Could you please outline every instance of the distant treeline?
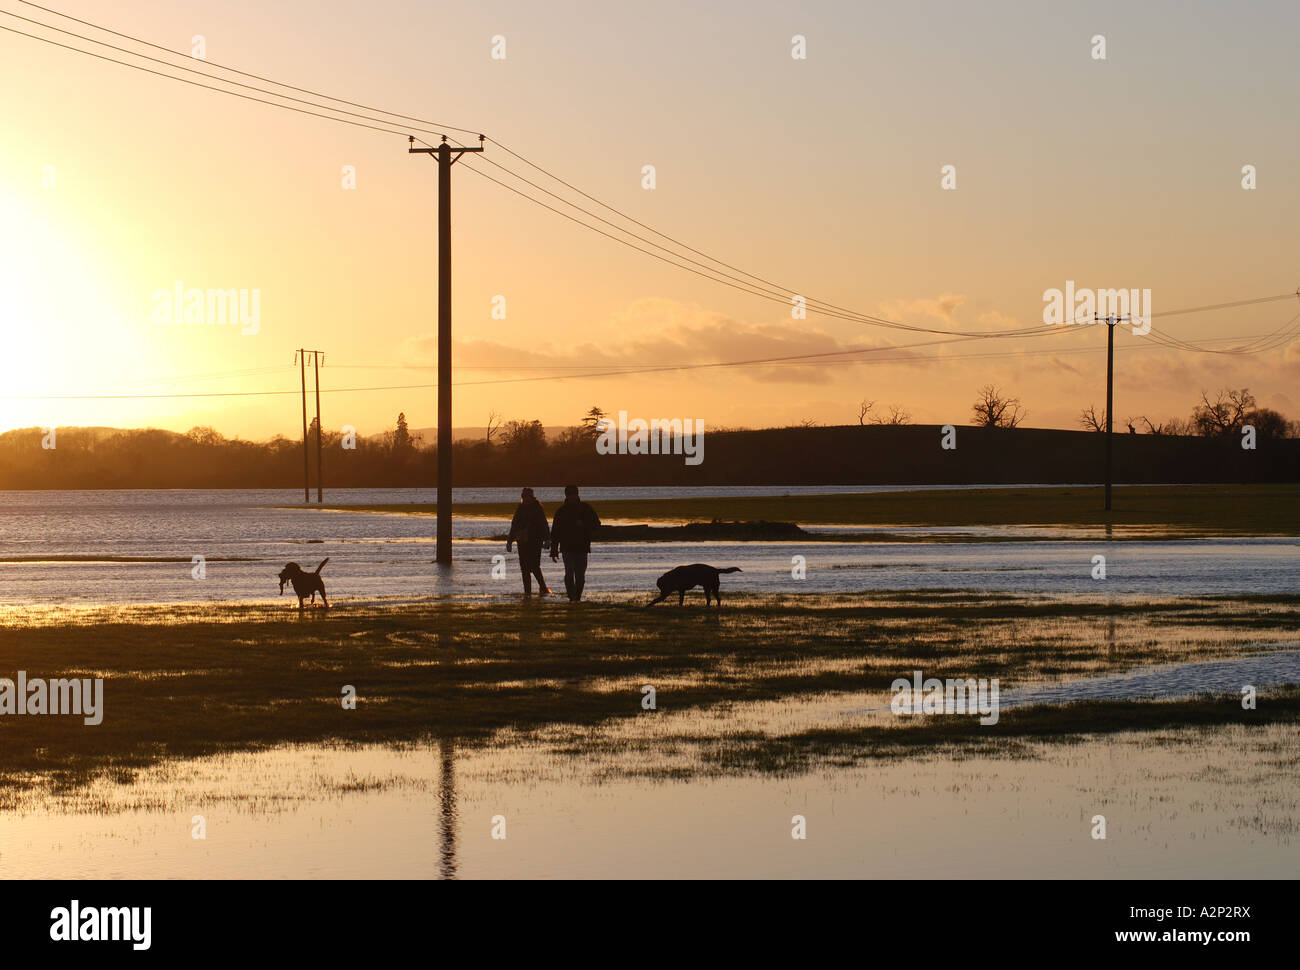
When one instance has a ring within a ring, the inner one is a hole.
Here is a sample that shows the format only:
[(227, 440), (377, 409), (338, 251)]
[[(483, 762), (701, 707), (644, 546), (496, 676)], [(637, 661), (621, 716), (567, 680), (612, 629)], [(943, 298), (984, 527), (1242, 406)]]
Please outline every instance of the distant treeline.
[[(1082, 483), (1102, 480), (1105, 436), (1094, 432), (957, 426), (950, 436), (934, 425), (882, 425), (788, 428), (745, 431), (705, 431), (702, 463), (690, 465), (682, 454), (598, 454), (591, 429), (579, 427), (548, 440), (537, 423), (524, 422), (494, 440), (458, 441), (453, 450), (457, 486), (682, 485)], [(277, 437), (264, 443), (225, 438), (208, 427), (187, 432), (62, 428), (52, 442), (41, 429), (16, 430), (0, 435), (0, 489), (218, 488), (294, 488), (303, 485), (302, 441)], [(1259, 431), (1250, 450), (1241, 446), (1248, 438), (1236, 432), (1208, 437), (1127, 433), (1114, 435), (1115, 482), (1300, 482), (1300, 441)], [(407, 433), (403, 420), (396, 431), (378, 437), (351, 439), (327, 430), (322, 441), (326, 490), (341, 487), (430, 487), (437, 484), (437, 450)], [(314, 428), (308, 456), (313, 487), (316, 479)]]

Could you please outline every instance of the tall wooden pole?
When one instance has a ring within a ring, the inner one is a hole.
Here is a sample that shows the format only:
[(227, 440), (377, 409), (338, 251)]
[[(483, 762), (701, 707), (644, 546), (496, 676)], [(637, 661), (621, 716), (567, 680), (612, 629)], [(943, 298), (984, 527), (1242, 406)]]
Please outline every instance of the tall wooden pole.
[(452, 377), (451, 356), (452, 348), (451, 315), (451, 165), (450, 147), (445, 141), (439, 146), (437, 156), (439, 174), (438, 197), (438, 273), (439, 287), (438, 310), (438, 495), (436, 546), (436, 562), (442, 565), (450, 565), (452, 561), (451, 541), (452, 535)]
[(438, 461), (438, 490), (436, 528), (436, 562), (441, 565), (452, 565), (452, 383), (451, 222), (451, 166), (466, 152), (483, 152), (483, 135), (477, 147), (451, 146), (444, 135), (438, 147), (415, 148), (413, 136), (407, 152), (428, 154), (436, 158), (439, 171), (438, 200), (438, 434), (437, 439)]
[(1106, 413), (1106, 449), (1105, 490), (1105, 510), (1110, 511), (1112, 507), (1112, 445), (1113, 423), (1113, 366), (1114, 330), (1115, 324), (1112, 319), (1108, 324), (1107, 396)]
[(316, 437), (318, 469), (318, 481), (317, 496), (318, 504), (323, 504), (323, 477), (322, 442), (323, 428), (321, 418), (319, 368), (322, 354), (318, 351), (313, 351), (315, 380), (316, 418), (316, 427), (317, 433)]
[(304, 481), (304, 503), (309, 503), (310, 499), (309, 486), (308, 429), (307, 424), (307, 410), (305, 384), (305, 350), (301, 349), (298, 352), (300, 363), (302, 390), (302, 415), (303, 437)]

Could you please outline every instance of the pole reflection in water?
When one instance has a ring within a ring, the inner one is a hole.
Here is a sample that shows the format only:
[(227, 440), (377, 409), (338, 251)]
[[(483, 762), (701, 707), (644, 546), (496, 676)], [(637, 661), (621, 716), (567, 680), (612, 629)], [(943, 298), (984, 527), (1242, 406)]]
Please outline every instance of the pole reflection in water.
[(440, 875), (442, 879), (455, 879), (457, 870), (455, 837), (456, 829), (456, 807), (454, 770), (455, 742), (454, 738), (442, 738), (438, 743), (441, 765), (439, 796), (440, 804), (439, 808), (441, 844)]

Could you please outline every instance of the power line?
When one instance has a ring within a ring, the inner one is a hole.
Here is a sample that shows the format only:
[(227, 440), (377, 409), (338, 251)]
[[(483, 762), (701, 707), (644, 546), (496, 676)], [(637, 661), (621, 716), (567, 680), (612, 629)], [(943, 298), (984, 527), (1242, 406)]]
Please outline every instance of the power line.
[[(144, 66), (123, 61), (92, 51), (88, 51), (6, 26), (0, 24), (0, 29), (12, 33), (86, 55), (158, 76), (213, 91), (327, 120), (396, 135), (406, 136), (408, 132), (348, 120), (258, 98), (184, 78), (153, 70)], [(178, 69), (187, 70), (177, 65), (172, 65)]]
[[(759, 281), (762, 285), (751, 283), (740, 277), (725, 273), (706, 263), (693, 259), (631, 231), (551, 191), (486, 156), (482, 160), (543, 193), (598, 221), (677, 258), (737, 283), (766, 291), (780, 302), (788, 303), (795, 294), (803, 297), (806, 306), (813, 311), (827, 315), (848, 314), (842, 319), (851, 319), (865, 323), (888, 326), (894, 323), (883, 318), (836, 306), (814, 298), (804, 296), (791, 289), (771, 284), (761, 278), (737, 269), (743, 275)], [(730, 269), (736, 268), (712, 257), (705, 257)], [(697, 254), (699, 251), (680, 243), (675, 244)], [(988, 332), (984, 336), (1002, 336), (1000, 332)], [(624, 215), (630, 221), (644, 227), (643, 223)], [(1005, 332), (1015, 335), (1021, 334), (1023, 330)], [(651, 229), (655, 233), (671, 240), (668, 236)]]
[[(363, 118), (370, 121), (383, 121), (370, 115), (362, 114), (331, 106), (323, 105), (310, 101), (273, 91), (251, 85), (249, 85), (200, 70), (191, 66), (177, 64), (134, 51), (80, 34), (47, 24), (40, 21), (30, 19), (8, 11), (0, 10), (0, 13), (28, 23), (58, 32), (58, 33), (77, 38), (88, 43), (96, 44), (128, 55), (132, 57), (142, 58), (151, 62), (166, 66), (175, 70), (180, 70), (213, 80), (243, 88), (286, 100), (324, 109), (346, 115), (359, 118)], [(414, 129), (423, 133), (441, 136), (442, 132), (425, 129)], [(166, 50), (176, 56), (184, 57), (186, 55), (164, 48), (158, 49)], [(279, 83), (271, 80), (266, 83), (277, 84)], [(325, 97), (329, 100), (338, 100), (328, 98), (328, 96), (318, 95), (320, 97)], [(237, 92), (227, 91), (224, 93), (237, 94)], [(138, 41), (139, 43), (148, 44), (146, 41)], [(175, 80), (184, 80), (181, 78), (172, 78)], [(293, 87), (289, 85), (280, 85), (287, 87)], [(98, 28), (100, 29), (107, 30), (107, 28)], [(111, 33), (117, 33), (113, 31), (108, 31)], [(25, 0), (20, 0), (20, 2), (25, 2)], [(158, 46), (150, 44), (148, 46)]]
[[(508, 154), (585, 198), (620, 216), (628, 221), (673, 243), (678, 246), (784, 293), (795, 291), (720, 260), (642, 222), (625, 212), (588, 193), (491, 137), (486, 135), (487, 140)], [(1288, 299), (1300, 293), (1290, 293), (1273, 296), (1234, 301), (1157, 313), (1150, 315), (1162, 317), (1247, 306)], [(881, 320), (824, 301), (807, 298), (809, 303), (817, 303), (834, 310), (857, 315), (873, 321)], [(483, 159), (531, 185), (536, 185), (489, 158)], [(535, 186), (550, 195), (560, 198), (544, 188)], [(1024, 332), (1028, 335), (1037, 328), (1030, 328)], [(1189, 344), (1187, 349), (1199, 349)]]
[[(478, 134), (472, 130), (443, 124), (353, 102), (244, 71), (213, 61), (204, 60), (205, 63), (223, 70), (260, 81), (351, 106), (382, 114), (387, 114), (402, 119), (428, 125), (447, 131), (456, 131), (467, 134)], [(50, 8), (25, 0), (17, 0), (23, 4), (80, 24), (180, 57), (187, 57), (186, 53), (173, 50), (132, 35), (117, 31), (89, 21), (83, 20)], [(41, 24), (55, 30), (60, 30), (52, 25)], [(105, 44), (101, 40), (91, 42)], [(130, 52), (135, 56), (145, 56)], [(34, 23), (38, 21), (28, 21)], [(177, 67), (181, 65), (171, 65)]]
[[(311, 111), (291, 105), (270, 101), (196, 81), (188, 78), (168, 74), (92, 51), (88, 51), (47, 38), (32, 34), (10, 27), (0, 25), (0, 29), (22, 36), (59, 47), (63, 49), (83, 54), (126, 67), (136, 69), (152, 75), (188, 84), (208, 90), (229, 95), (262, 104), (277, 107), (318, 118), (391, 134), (412, 136), (410, 131), (399, 130), (372, 125)], [(918, 327), (899, 323), (850, 311), (846, 313), (825, 310), (816, 305), (821, 301), (814, 301), (807, 308), (813, 312), (853, 322), (865, 323), (895, 329), (924, 333), (987, 337), (1014, 336), (1025, 336), (1043, 334), (1055, 328), (1043, 327), (1028, 328), (1015, 331), (991, 332), (965, 331), (954, 331), (931, 328)], [(766, 299), (774, 300), (783, 304), (787, 302), (784, 296), (778, 297), (752, 288), (730, 283), (725, 279), (720, 279), (676, 262), (634, 245), (619, 237), (613, 236), (585, 223), (518, 190), (470, 166), (466, 166), (483, 177), (521, 196), (589, 229), (607, 237), (676, 267), (692, 272), (711, 280)], [(135, 52), (127, 51), (122, 48), (66, 31), (50, 25), (42, 24), (39, 25), (66, 34), (70, 34), (89, 43), (98, 44), (132, 56), (145, 58), (152, 61), (165, 64), (173, 69), (191, 73), (228, 84), (235, 84), (242, 87), (251, 87), (226, 79), (222, 79), (187, 66), (172, 64)], [(288, 100), (292, 100), (322, 108), (329, 111), (342, 111), (325, 105), (320, 105), (272, 92), (268, 92), (259, 88), (250, 88), (255, 90)], [(39, 23), (5, 11), (0, 11), (21, 20), (33, 23)], [(643, 238), (625, 229), (615, 227), (620, 231), (639, 239)], [(595, 218), (599, 218), (570, 202), (566, 203)], [(359, 117), (368, 117), (351, 112), (341, 112)], [(522, 177), (507, 169), (502, 169), (518, 178)], [(380, 121), (383, 119), (368, 118), (373, 121)], [(673, 253), (678, 258), (685, 258), (679, 254)], [(426, 131), (423, 133), (434, 134), (439, 133)], [(109, 33), (118, 33), (113, 30)], [(667, 253), (672, 251), (664, 249)], [(282, 85), (288, 87), (293, 87), (289, 85)], [(805, 298), (806, 304), (809, 298)], [(99, 28), (105, 30), (109, 28)], [(384, 113), (395, 114), (391, 112)], [(715, 270), (711, 272), (720, 272)]]
[[(509, 175), (624, 234), (662, 250), (676, 259), (668, 259), (588, 224), (470, 166), (480, 176), (583, 227), (674, 266), (745, 293), (785, 304), (792, 290), (718, 259), (646, 224), (581, 189), (493, 138), (486, 138), (508, 154), (587, 199), (679, 247), (758, 282), (749, 283), (640, 236), (564, 198), (490, 159), (484, 159)], [(998, 331), (947, 330), (910, 325), (863, 313), (805, 296), (806, 309), (833, 318), (911, 332), (978, 338), (1040, 336), (1061, 328), (1049, 325)], [(152, 69), (0, 25), (6, 31), (143, 72), (266, 105), (389, 134), (410, 135), (410, 131), (371, 125), (254, 97)], [(16, 19), (178, 70), (288, 100), (388, 125), (392, 122), (258, 88), (198, 70), (186, 65), (174, 64), (6, 11), (0, 11)], [(324, 99), (428, 125), (470, 134), (473, 130), (451, 126), (339, 98), (205, 60), (213, 67)], [(24, 0), (25, 5), (178, 57), (187, 57), (184, 53)], [(1230, 302), (1159, 313), (1152, 316), (1166, 316), (1245, 306), (1292, 298), (1292, 293), (1277, 296)], [(1151, 335), (1156, 342), (1173, 349), (1218, 354), (1240, 353), (1243, 348), (1210, 350), (1152, 329)], [(705, 273), (674, 261), (685, 260), (708, 271)], [(1259, 348), (1274, 347), (1265, 336)], [(1291, 333), (1278, 339), (1290, 339)]]
[[(133, 51), (48, 24), (6, 11), (0, 11), (10, 17), (94, 44), (109, 48), (133, 57), (143, 58), (155, 63), (161, 64), (174, 70), (180, 70), (227, 84), (231, 84), (261, 93), (291, 101), (372, 121), (382, 121), (380, 119), (328, 106), (248, 85), (199, 70), (191, 66), (176, 64)], [(703, 256), (713, 262), (740, 273), (763, 284), (763, 288), (771, 289), (777, 298), (783, 303), (787, 302), (787, 297), (796, 291), (783, 287), (714, 258), (636, 220), (624, 213), (573, 186), (515, 152), (501, 145), (508, 153), (566, 186), (626, 219), (672, 242), (679, 247)], [(672, 255), (739, 283), (745, 281), (730, 275), (685, 256), (622, 227), (600, 216), (585, 209), (490, 159), (484, 159), (490, 164), (494, 165), (503, 171), (556, 199), (613, 228)], [(343, 104), (364, 108), (369, 111), (382, 113), (424, 124), (438, 124), (398, 113), (363, 105), (278, 81), (225, 66), (218, 63), (205, 61), (215, 67), (281, 87), (287, 88)], [(164, 52), (176, 57), (185, 57), (184, 52), (178, 52), (131, 35), (67, 15), (27, 0), (19, 0), (27, 5), (35, 8), (93, 28)], [(197, 85), (208, 89), (243, 97), (236, 92), (213, 88), (207, 85), (144, 68), (91, 52), (72, 47), (9, 28), (2, 28), (21, 35), (44, 41), (74, 51), (87, 54), (125, 66), (132, 66), (156, 75)], [(846, 314), (863, 322), (889, 327), (892, 323), (876, 316), (864, 314), (810, 297), (804, 297), (806, 304), (816, 312), (828, 315), (826, 310), (819, 309), (823, 306), (840, 314)], [(257, 98), (248, 98), (253, 101), (297, 110), (288, 105), (280, 105)], [(332, 120), (345, 120), (308, 111), (303, 113)], [(469, 133), (469, 129), (458, 128), (454, 126), (440, 126), (446, 129)], [(1030, 328), (1024, 335), (1047, 332), (1039, 328)], [(1009, 335), (1014, 332), (1001, 333), (996, 332), (981, 334), (983, 336), (998, 336)], [(958, 333), (955, 331), (945, 331), (918, 329), (917, 332)], [(442, 135), (441, 131), (431, 131), (423, 129), (414, 129), (427, 134)], [(375, 129), (395, 133), (390, 129)], [(361, 125), (361, 127), (373, 128), (375, 126)], [(894, 325), (906, 329), (905, 325)], [(492, 138), (494, 144), (501, 144)]]
[[(614, 228), (618, 231), (717, 275), (710, 276), (615, 237), (583, 222), (471, 166), (467, 166), (484, 178), (575, 223), (669, 264), (738, 290), (786, 305), (791, 304), (793, 296), (800, 296), (807, 310), (821, 315), (853, 322), (914, 332), (987, 338), (1043, 335), (1057, 328), (1047, 325), (998, 331), (964, 331), (919, 327), (839, 307), (768, 282), (742, 270), (736, 270), (766, 285), (749, 282), (685, 256), (622, 227), (556, 194), (485, 156), (484, 160), (510, 175), (586, 215)], [(711, 257), (705, 257), (728, 268), (736, 268)], [(691, 247), (678, 243), (683, 248), (699, 253)], [(638, 225), (645, 225), (625, 216)], [(650, 229), (665, 238), (672, 238)]]
[[(227, 94), (274, 107), (279, 107), (327, 120), (332, 120), (360, 127), (392, 134), (406, 134), (410, 135), (410, 131), (399, 131), (391, 128), (387, 128), (351, 121), (331, 115), (325, 115), (284, 104), (242, 94), (238, 92), (205, 84), (186, 78), (164, 73), (136, 64), (120, 60), (92, 51), (88, 51), (46, 38), (31, 34), (8, 27), (0, 26), (1, 29), (62, 48), (68, 50), (80, 53), (123, 66), (130, 67), (157, 76), (193, 85), (204, 89)], [(1012, 336), (1027, 336), (1044, 334), (1051, 331), (1049, 327), (1041, 327), (1021, 328), (1016, 330), (987, 332), (975, 331), (965, 331), (945, 330), (934, 328), (917, 327), (886, 320), (882, 318), (837, 307), (814, 298), (804, 297), (806, 307), (816, 313), (850, 321), (870, 324), (895, 329), (900, 329), (914, 332), (969, 336), (989, 337)], [(168, 67), (172, 69), (194, 74), (212, 80), (217, 80), (224, 84), (231, 84), (282, 99), (295, 101), (301, 104), (306, 104), (326, 110), (350, 115), (354, 117), (365, 118), (370, 121), (376, 121), (387, 124), (391, 123), (380, 119), (347, 111), (329, 106), (307, 101), (290, 96), (247, 85), (201, 71), (189, 66), (170, 63), (147, 55), (125, 49), (112, 44), (69, 31), (47, 24), (6, 11), (0, 11), (10, 16), (28, 23), (34, 24), (66, 35), (75, 37), (88, 43), (97, 44), (134, 57), (139, 57)], [(739, 286), (734, 286), (735, 282), (744, 285), (744, 281), (731, 276), (697, 261), (684, 256), (634, 233), (611, 222), (557, 195), (505, 167), (488, 159), (490, 163), (496, 165), (508, 174), (525, 182), (535, 188), (582, 212), (592, 218), (597, 219), (617, 230), (656, 247), (670, 254), (678, 259), (684, 259), (713, 273), (733, 281), (733, 284), (728, 284), (722, 279), (700, 273), (696, 273), (707, 279), (730, 285), (745, 292), (785, 304), (787, 300), (786, 294), (792, 292), (784, 288), (780, 288), (780, 296), (773, 292), (763, 293), (761, 288), (754, 288), (754, 284), (749, 284), (743, 288)], [(185, 56), (184, 54), (156, 45), (144, 40), (106, 28), (77, 18), (69, 17), (67, 19), (93, 27), (115, 35), (124, 37), (176, 56)], [(335, 98), (305, 89), (286, 84), (265, 78), (259, 75), (252, 75), (216, 64), (213, 65), (226, 70), (231, 70), (246, 76), (254, 77), (265, 82), (312, 94), (332, 100), (361, 107), (365, 106)], [(491, 177), (480, 171), (478, 174), (526, 198), (574, 221), (581, 225), (594, 231), (600, 231), (562, 212), (544, 204), (528, 195)], [(636, 246), (631, 246), (636, 250), (645, 254), (654, 256), (679, 268), (691, 271), (688, 267), (656, 255)], [(64, 16), (57, 12), (33, 3), (27, 4), (55, 15)], [(601, 234), (616, 241), (622, 242), (626, 245), (630, 245), (623, 239), (601, 232)], [(367, 109), (380, 111), (387, 114), (408, 118), (412, 116), (399, 115), (395, 112), (389, 112), (382, 109)], [(421, 129), (413, 129), (428, 134), (440, 135), (442, 133)], [(679, 243), (677, 244), (693, 252), (699, 253), (699, 251)], [(454, 128), (454, 126), (447, 126), (454, 129), (465, 133), (469, 129)], [(672, 238), (651, 229), (664, 238)], [(761, 278), (745, 273), (752, 278), (761, 280)], [(521, 158), (516, 152), (510, 151), (511, 154)], [(708, 257), (715, 263), (721, 261)], [(612, 208), (604, 203), (600, 203), (607, 208)], [(429, 144), (421, 139), (423, 144)], [(20, 2), (27, 2), (27, 0), (20, 0)], [(721, 264), (733, 268), (727, 264)], [(640, 226), (645, 224), (636, 223)], [(737, 270), (742, 273), (745, 271)]]
[[(1299, 313), (1275, 330), (1258, 336), (1246, 344), (1223, 349), (1212, 349), (1168, 335), (1152, 327), (1147, 335), (1162, 346), (1181, 351), (1222, 355), (1251, 355), (1280, 346), (1289, 342), (1297, 336), (1296, 322), (1300, 319)], [(1220, 341), (1240, 338), (1234, 337), (1216, 338)], [(1202, 342), (1207, 343), (1216, 342), (1215, 338)], [(1266, 302), (1264, 299), (1250, 302)]]
[[(589, 230), (651, 257), (712, 281), (767, 300), (788, 304), (787, 300), (748, 286), (717, 277), (674, 261), (582, 221), (466, 163), (466, 167), (471, 171), (521, 197)], [(852, 315), (808, 306), (808, 310), (822, 315), (857, 323), (864, 323), (911, 332), (953, 336), (966, 336), (978, 338), (1038, 335), (1068, 329), (1055, 325), (1046, 325), (1009, 331), (966, 331), (929, 328), (876, 318), (868, 318), (864, 315)]]
[[(495, 139), (488, 136), (489, 141), (510, 155), (582, 196), (633, 223), (679, 246), (720, 265), (785, 292), (791, 292), (788, 288), (777, 285), (768, 280), (722, 261), (690, 246), (637, 220), (628, 214), (589, 194), (509, 148)], [(839, 311), (845, 309), (831, 304), (824, 304)]]
[[(670, 364), (577, 374), (553, 374), (536, 377), (458, 382), (453, 386), (481, 386), (528, 382), (579, 379), (713, 368), (794, 364), (806, 366), (828, 356), (902, 349), (912, 345), (899, 345), (882, 348), (863, 348), (818, 354), (690, 364)], [(824, 365), (892, 363), (937, 364), (961, 360), (1007, 359), (1016, 357), (1077, 355), (1099, 353), (1095, 347), (1007, 351), (953, 355), (945, 357), (912, 355), (892, 357), (823, 360)], [(298, 390), (95, 395), (0, 395), (0, 400), (109, 400), (281, 396), (300, 394)], [(338, 388), (322, 388), (321, 394), (437, 389), (436, 383)], [(1117, 351), (1133, 351), (1161, 349), (1160, 345), (1146, 344), (1116, 347)], [(959, 338), (954, 340), (932, 341), (916, 346), (958, 342), (973, 338)], [(350, 365), (333, 365), (338, 369)], [(1299, 314), (1292, 321), (1300, 320)], [(1219, 340), (1236, 338), (1212, 338)]]

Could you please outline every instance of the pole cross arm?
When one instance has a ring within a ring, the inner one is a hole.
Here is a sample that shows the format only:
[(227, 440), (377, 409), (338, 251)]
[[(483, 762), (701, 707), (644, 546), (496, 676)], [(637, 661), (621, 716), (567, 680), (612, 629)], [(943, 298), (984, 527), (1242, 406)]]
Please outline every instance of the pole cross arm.
[(465, 147), (454, 150), (455, 152), (454, 157), (451, 158), (449, 164), (454, 165), (465, 152), (481, 152), (484, 150), (482, 146), (479, 147)]
[(413, 154), (420, 153), (434, 155), (438, 155), (443, 147), (447, 147), (453, 154), (449, 164), (454, 164), (464, 152), (483, 152), (485, 136), (479, 135), (480, 145), (476, 147), (464, 146), (448, 146), (446, 136), (443, 136), (442, 146), (419, 148), (414, 147), (414, 136), (408, 136), (409, 142), (408, 152)]
[[(452, 157), (449, 164), (454, 164), (459, 159), (461, 155), (467, 152), (481, 152), (485, 149), (481, 146), (479, 147), (460, 147), (452, 149)], [(421, 153), (433, 155), (439, 155), (440, 149), (435, 148), (408, 148), (408, 153)]]

